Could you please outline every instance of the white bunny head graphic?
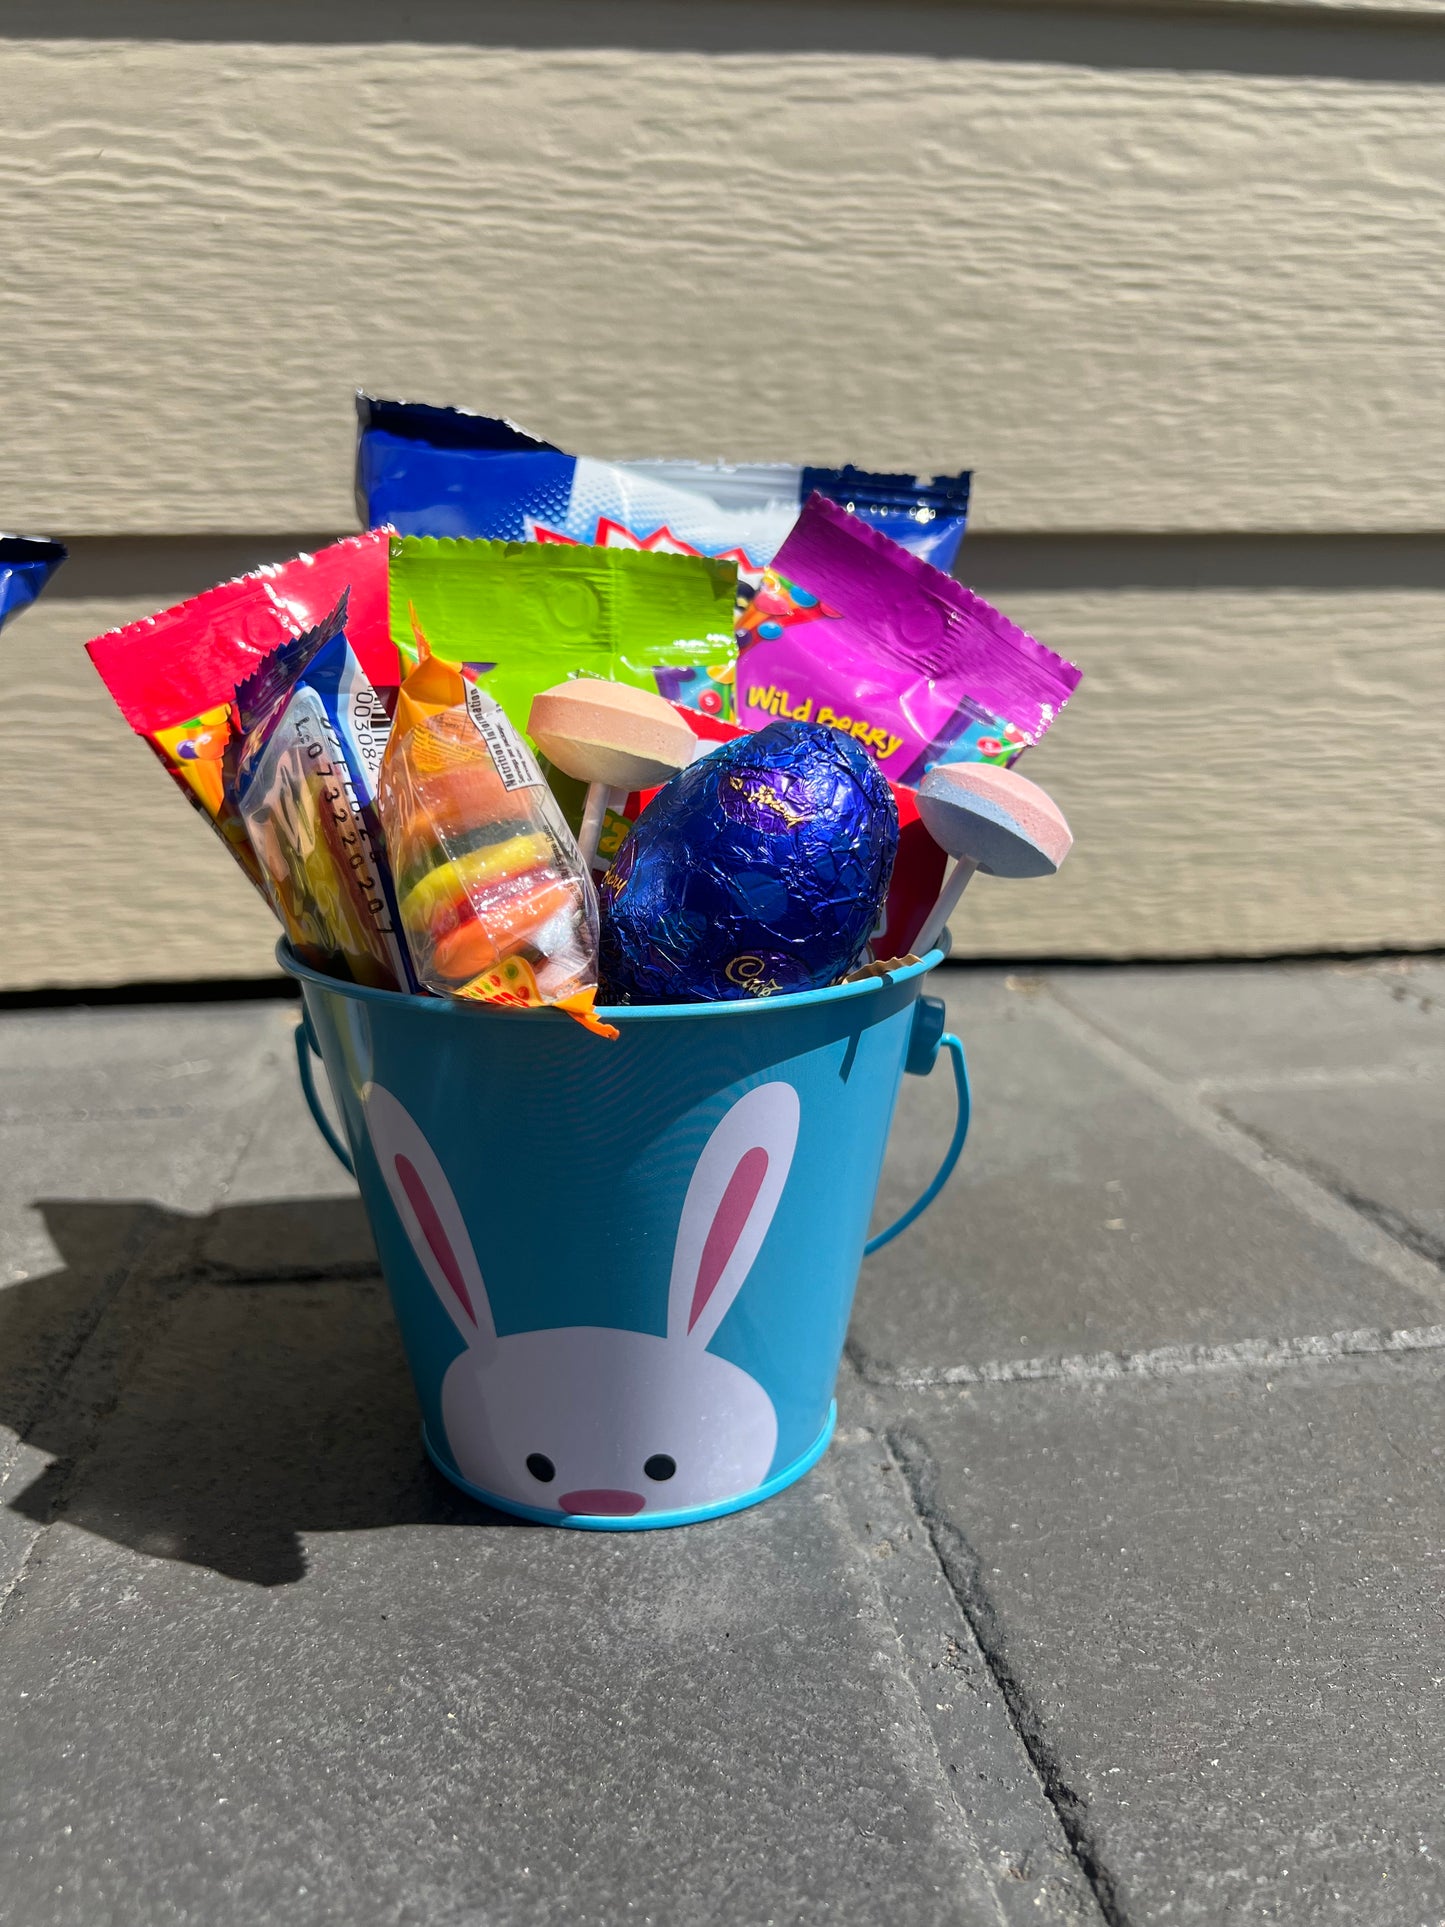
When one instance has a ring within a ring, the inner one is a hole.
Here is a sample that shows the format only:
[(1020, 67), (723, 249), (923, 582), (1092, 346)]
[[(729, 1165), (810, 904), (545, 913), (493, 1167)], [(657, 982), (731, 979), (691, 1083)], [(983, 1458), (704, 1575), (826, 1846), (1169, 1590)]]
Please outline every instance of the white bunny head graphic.
[(670, 1283), (665, 1337), (608, 1326), (543, 1329), (498, 1338), (483, 1278), (452, 1190), (419, 1128), (395, 1096), (373, 1084), (365, 1094), (368, 1131), (390, 1195), (424, 1272), (467, 1344), (446, 1373), (441, 1396), (446, 1442), (464, 1479), (497, 1497), (564, 1514), (628, 1516), (693, 1508), (743, 1495), (766, 1479), (778, 1439), (776, 1413), (764, 1388), (741, 1368), (706, 1350), (754, 1262), (777, 1207), (792, 1161), (799, 1125), (799, 1099), (792, 1085), (777, 1081), (756, 1087), (734, 1103), (711, 1133), (691, 1177), (678, 1226)]

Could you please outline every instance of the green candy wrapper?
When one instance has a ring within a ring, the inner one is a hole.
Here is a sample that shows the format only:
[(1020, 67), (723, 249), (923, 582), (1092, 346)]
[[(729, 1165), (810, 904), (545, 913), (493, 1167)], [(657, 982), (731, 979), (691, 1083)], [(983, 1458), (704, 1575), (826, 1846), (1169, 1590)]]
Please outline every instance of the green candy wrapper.
[(533, 696), (573, 675), (600, 677), (671, 695), (668, 670), (722, 670), (730, 689), (736, 653), (732, 626), (738, 575), (735, 564), (704, 557), (589, 546), (401, 536), (391, 542), (389, 580), (391, 634), (406, 663), (416, 662), (418, 631), (439, 660), (475, 666), (482, 685), (520, 731), (525, 729)]

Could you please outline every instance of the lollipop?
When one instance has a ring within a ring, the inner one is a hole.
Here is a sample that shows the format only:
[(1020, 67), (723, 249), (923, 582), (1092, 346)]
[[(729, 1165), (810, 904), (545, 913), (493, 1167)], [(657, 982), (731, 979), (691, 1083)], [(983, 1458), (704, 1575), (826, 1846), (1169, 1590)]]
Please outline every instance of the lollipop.
[(678, 711), (658, 694), (618, 682), (581, 678), (563, 683), (534, 697), (527, 729), (539, 749), (559, 770), (590, 785), (578, 842), (585, 863), (592, 868), (606, 810), (620, 811), (629, 793), (661, 785), (691, 763), (696, 746), (694, 733)]
[(912, 947), (921, 956), (934, 948), (965, 886), (977, 869), (999, 877), (1019, 878), (1054, 874), (1070, 850), (1073, 837), (1060, 810), (1040, 787), (1009, 769), (982, 763), (936, 765), (924, 778), (917, 791), (919, 813), (930, 835), (956, 862), (933, 909)]

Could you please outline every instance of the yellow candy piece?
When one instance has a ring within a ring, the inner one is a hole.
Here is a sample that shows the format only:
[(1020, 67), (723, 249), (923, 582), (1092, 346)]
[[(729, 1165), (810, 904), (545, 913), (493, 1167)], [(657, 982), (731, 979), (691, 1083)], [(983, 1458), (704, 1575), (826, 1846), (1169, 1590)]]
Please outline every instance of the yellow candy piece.
[(400, 905), (400, 917), (407, 930), (428, 928), (441, 909), (460, 900), (469, 899), (472, 890), (507, 876), (521, 874), (546, 862), (553, 848), (545, 833), (531, 833), (484, 845), (428, 872), (410, 889)]

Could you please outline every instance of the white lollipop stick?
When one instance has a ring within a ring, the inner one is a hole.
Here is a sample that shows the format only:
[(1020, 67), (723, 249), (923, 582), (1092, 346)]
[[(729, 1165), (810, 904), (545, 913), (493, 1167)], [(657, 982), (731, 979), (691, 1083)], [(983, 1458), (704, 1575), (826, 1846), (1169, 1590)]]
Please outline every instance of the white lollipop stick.
[(584, 812), (577, 840), (584, 862), (589, 869), (594, 867), (598, 845), (607, 811), (620, 812), (629, 793), (628, 789), (615, 789), (601, 782), (594, 782), (589, 785)]
[(980, 866), (976, 860), (964, 857), (954, 863), (932, 912), (912, 947), (918, 956), (924, 956), (935, 947), (966, 886)]
[(913, 947), (923, 956), (936, 944), (965, 887), (977, 870), (1000, 877), (1028, 877), (1054, 873), (1072, 848), (1072, 835), (1062, 813), (1041, 788), (1010, 770), (982, 763), (938, 765), (925, 776), (917, 791), (920, 816), (933, 840), (957, 860)]

